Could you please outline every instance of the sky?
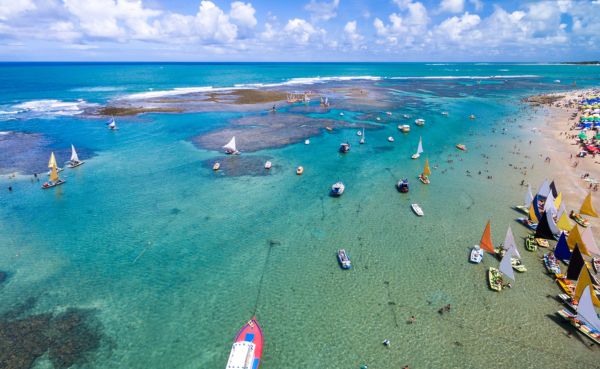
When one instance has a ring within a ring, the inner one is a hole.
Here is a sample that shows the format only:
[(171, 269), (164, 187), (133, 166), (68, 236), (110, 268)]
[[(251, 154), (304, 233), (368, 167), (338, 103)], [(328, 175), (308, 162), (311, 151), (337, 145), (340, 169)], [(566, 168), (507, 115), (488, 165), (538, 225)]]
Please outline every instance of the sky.
[(505, 61), (544, 62), (600, 60), (600, 0), (515, 0), (497, 1), (475, 0), (264, 0), (242, 1), (208, 0), (0, 0), (0, 61), (374, 61), (406, 62), (417, 61)]

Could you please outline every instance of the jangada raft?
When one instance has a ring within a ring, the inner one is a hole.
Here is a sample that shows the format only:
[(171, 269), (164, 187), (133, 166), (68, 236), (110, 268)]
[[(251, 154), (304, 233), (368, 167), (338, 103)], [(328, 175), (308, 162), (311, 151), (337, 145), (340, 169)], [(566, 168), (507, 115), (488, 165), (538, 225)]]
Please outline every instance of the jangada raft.
[(263, 347), (263, 334), (260, 326), (254, 317), (244, 325), (238, 333), (233, 344), (226, 369), (258, 369), (261, 359)]

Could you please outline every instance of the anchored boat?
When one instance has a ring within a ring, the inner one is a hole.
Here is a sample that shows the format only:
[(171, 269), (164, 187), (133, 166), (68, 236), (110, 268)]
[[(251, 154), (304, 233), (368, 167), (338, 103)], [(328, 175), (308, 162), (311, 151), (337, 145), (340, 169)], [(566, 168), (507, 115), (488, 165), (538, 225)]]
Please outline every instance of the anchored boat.
[(339, 150), (340, 153), (346, 153), (350, 151), (350, 144), (346, 142), (341, 144)]
[(402, 179), (398, 181), (396, 185), (398, 191), (402, 193), (406, 193), (409, 192), (409, 184), (407, 179)]
[(420, 137), (420, 138), (416, 153), (411, 156), (412, 159), (417, 159), (419, 158), (421, 153), (423, 153), (422, 141), (422, 137)]
[(424, 184), (430, 184), (429, 176), (431, 175), (431, 171), (429, 165), (428, 160), (426, 157), (425, 165), (423, 171), (418, 177), (420, 181)]
[(411, 208), (416, 215), (420, 217), (424, 216), (424, 213), (422, 209), (419, 204), (413, 203), (412, 205), (411, 203)]
[(236, 143), (235, 136), (233, 136), (231, 140), (225, 145), (223, 146), (223, 150), (224, 148), (226, 154), (235, 155), (241, 154), (240, 153), (236, 147)]
[(234, 341), (227, 364), (226, 369), (258, 369), (261, 362), (261, 358), (263, 349), (263, 335), (262, 330), (255, 317), (254, 317), (244, 325), (238, 333)]
[(345, 189), (345, 185), (340, 181), (341, 182), (337, 182), (331, 186), (331, 195), (335, 197), (339, 197), (340, 196), (344, 193)]
[(74, 168), (84, 164), (84, 161), (81, 161), (78, 157), (77, 153), (73, 145), (71, 145), (71, 147), (72, 151), (70, 160), (68, 164), (66, 165), (70, 168)]
[(344, 269), (349, 269), (352, 267), (351, 262), (347, 253), (345, 249), (339, 249), (337, 252), (337, 257), (341, 267)]
[(58, 170), (53, 152), (52, 151), (49, 164), (51, 169), (50, 170), (49, 180), (42, 185), (42, 188), (45, 189), (51, 188), (62, 184), (66, 182), (65, 180), (59, 178)]

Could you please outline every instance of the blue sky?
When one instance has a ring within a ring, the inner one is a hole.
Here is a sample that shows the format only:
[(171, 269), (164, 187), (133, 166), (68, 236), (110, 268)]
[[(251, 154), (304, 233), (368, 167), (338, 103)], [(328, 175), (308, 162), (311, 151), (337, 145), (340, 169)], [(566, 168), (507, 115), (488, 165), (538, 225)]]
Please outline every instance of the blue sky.
[(149, 0), (0, 0), (0, 60), (9, 61), (292, 61), (537, 61), (600, 60), (600, 0), (542, 0), (520, 1), (452, 0), (303, 0), (299, 1)]

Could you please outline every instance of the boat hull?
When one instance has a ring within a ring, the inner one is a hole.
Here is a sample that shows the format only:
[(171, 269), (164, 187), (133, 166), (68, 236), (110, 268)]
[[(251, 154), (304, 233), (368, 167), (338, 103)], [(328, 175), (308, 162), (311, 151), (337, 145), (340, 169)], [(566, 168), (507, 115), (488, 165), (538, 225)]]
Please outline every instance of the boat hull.
[(43, 189), (47, 189), (52, 188), (63, 184), (67, 181), (66, 180), (60, 179), (58, 181), (54, 182), (48, 182), (44, 183), (41, 187)]
[(84, 164), (86, 162), (82, 161), (80, 161), (76, 163), (71, 163), (66, 166), (70, 168), (75, 168), (80, 166)]
[(490, 289), (499, 292), (502, 290), (502, 277), (500, 272), (497, 268), (490, 267), (488, 271), (488, 281)]
[(471, 251), (469, 260), (471, 263), (478, 264), (482, 262), (483, 256), (483, 251), (479, 248), (474, 247)]

